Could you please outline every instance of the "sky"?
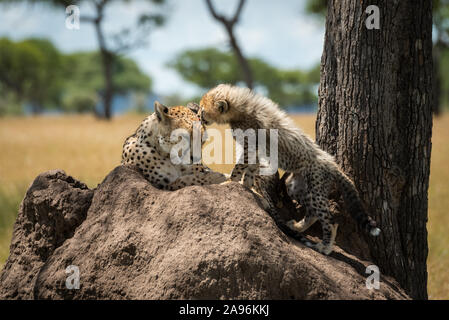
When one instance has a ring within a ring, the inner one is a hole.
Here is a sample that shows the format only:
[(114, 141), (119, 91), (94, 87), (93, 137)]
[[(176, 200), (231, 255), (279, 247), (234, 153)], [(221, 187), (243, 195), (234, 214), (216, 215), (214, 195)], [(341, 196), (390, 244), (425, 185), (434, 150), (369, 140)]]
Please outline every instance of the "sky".
[[(160, 9), (166, 14), (167, 20), (164, 26), (155, 29), (148, 34), (148, 46), (132, 51), (127, 55), (136, 61), (143, 71), (152, 77), (154, 91), (161, 95), (178, 94), (185, 96), (194, 95), (199, 92), (197, 87), (184, 81), (175, 71), (167, 67), (167, 63), (183, 50), (213, 47), (224, 50), (228, 50), (227, 36), (222, 25), (212, 18), (203, 0), (168, 0), (164, 8), (158, 8), (145, 1), (134, 0), (128, 3), (117, 1), (107, 9), (104, 28), (106, 33), (112, 34), (135, 23), (135, 18), (143, 12), (153, 12)], [(320, 61), (324, 38), (324, 21), (318, 21), (304, 13), (305, 0), (247, 0), (236, 28), (236, 35), (245, 55), (249, 57), (257, 56), (280, 68), (309, 68)], [(0, 6), (0, 37), (9, 37), (15, 40), (31, 37), (41, 37), (48, 38), (63, 52), (70, 52), (97, 49), (97, 41), (93, 27), (87, 22), (81, 22), (79, 30), (70, 30), (65, 26), (66, 15), (64, 8), (56, 9), (46, 5), (31, 5), (22, 3), (17, 5)], [(238, 0), (213, 0), (217, 11), (224, 14), (231, 14), (236, 8)], [(90, 3), (80, 6), (81, 16), (93, 13)]]

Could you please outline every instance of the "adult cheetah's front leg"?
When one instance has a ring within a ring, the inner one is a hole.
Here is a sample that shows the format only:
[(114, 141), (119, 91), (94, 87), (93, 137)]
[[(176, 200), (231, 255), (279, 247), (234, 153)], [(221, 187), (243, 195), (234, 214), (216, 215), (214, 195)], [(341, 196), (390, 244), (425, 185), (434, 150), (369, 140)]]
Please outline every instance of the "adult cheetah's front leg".
[(257, 164), (251, 164), (247, 166), (243, 177), (243, 185), (246, 187), (251, 189), (253, 187), (254, 183), (255, 177), (259, 168), (259, 165)]

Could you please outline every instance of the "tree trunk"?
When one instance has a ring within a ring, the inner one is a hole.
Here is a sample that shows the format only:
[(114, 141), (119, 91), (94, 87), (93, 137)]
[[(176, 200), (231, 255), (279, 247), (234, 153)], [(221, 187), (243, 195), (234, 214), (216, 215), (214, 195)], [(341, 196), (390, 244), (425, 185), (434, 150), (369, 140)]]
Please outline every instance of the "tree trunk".
[(112, 71), (114, 60), (114, 58), (111, 52), (101, 50), (102, 59), (103, 63), (103, 70), (105, 83), (105, 87), (103, 92), (103, 96), (104, 118), (108, 120), (112, 117), (111, 111), (112, 105), (112, 101), (114, 94), (113, 82), (112, 77)]
[[(356, 247), (368, 245), (370, 255), (383, 273), (394, 276), (414, 299), (427, 299), (427, 279), (426, 260), (428, 251), (426, 227), (431, 144), (432, 106), (432, 1), (418, 0), (411, 4), (406, 1), (363, 1), (343, 0), (328, 2), (325, 42), (321, 65), (321, 79), (319, 93), (319, 108), (316, 126), (317, 141), (320, 146), (335, 156), (342, 169), (353, 178), (369, 214), (375, 219), (382, 230), (380, 237), (372, 238), (361, 234), (351, 246)], [(368, 30), (365, 23), (369, 15), (365, 11), (368, 5), (377, 5), (380, 10), (380, 30)], [(354, 225), (346, 224), (340, 226), (339, 233), (344, 233), (354, 229)]]
[(253, 89), (253, 78), (252, 71), (247, 59), (245, 58), (235, 36), (234, 31), (234, 26), (238, 23), (243, 7), (246, 2), (245, 0), (240, 0), (238, 4), (237, 8), (232, 18), (226, 18), (225, 16), (218, 14), (215, 10), (211, 0), (206, 0), (206, 4), (212, 16), (218, 21), (222, 23), (228, 35), (230, 44), (237, 60), (238, 64), (240, 65), (244, 81), (249, 89)]
[(253, 89), (253, 78), (251, 69), (247, 59), (246, 59), (241, 50), (233, 31), (233, 27), (231, 26), (226, 25), (226, 29), (228, 33), (230, 43), (242, 71), (244, 80), (246, 84), (249, 89)]
[(104, 4), (96, 6), (97, 12), (97, 17), (94, 21), (95, 28), (99, 45), (103, 68), (104, 85), (104, 89), (102, 95), (103, 104), (104, 118), (108, 120), (111, 118), (111, 112), (112, 100), (114, 95), (113, 78), (113, 72), (114, 54), (108, 50), (101, 25), (103, 17)]

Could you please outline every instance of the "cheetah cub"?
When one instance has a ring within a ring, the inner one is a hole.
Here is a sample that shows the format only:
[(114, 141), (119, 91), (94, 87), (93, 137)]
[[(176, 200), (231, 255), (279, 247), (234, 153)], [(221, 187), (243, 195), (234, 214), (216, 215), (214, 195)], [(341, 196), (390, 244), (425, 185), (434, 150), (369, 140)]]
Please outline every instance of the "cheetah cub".
[[(214, 172), (202, 164), (175, 164), (171, 161), (170, 154), (172, 147), (178, 143), (178, 141), (173, 142), (171, 138), (171, 133), (177, 129), (184, 129), (190, 134), (190, 146), (192, 146), (194, 124), (195, 122), (200, 123), (197, 115), (198, 105), (193, 104), (189, 104), (189, 107), (179, 106), (169, 108), (156, 101), (154, 106), (155, 112), (151, 115), (144, 119), (134, 134), (128, 137), (124, 142), (121, 163), (134, 165), (141, 171), (149, 182), (160, 189), (171, 190), (176, 190), (189, 185), (203, 185), (220, 183), (226, 180), (226, 176), (218, 172)], [(190, 149), (190, 158), (193, 158), (192, 147)], [(201, 126), (201, 136), (204, 131), (204, 126)]]
[[(357, 222), (361, 228), (376, 236), (380, 233), (380, 229), (376, 227), (375, 221), (367, 215), (353, 182), (339, 169), (332, 156), (321, 149), (310, 138), (294, 125), (293, 121), (270, 99), (254, 93), (250, 89), (223, 84), (210, 90), (201, 99), (199, 112), (202, 122), (207, 125), (212, 123), (229, 124), (231, 128), (244, 130), (251, 129), (278, 129), (278, 164), (279, 168), (291, 173), (286, 182), (288, 193), (290, 197), (306, 207), (305, 217), (300, 221), (290, 220), (287, 224), (292, 230), (303, 232), (319, 219), (323, 233), (322, 241), (312, 247), (327, 255), (332, 252), (338, 224), (335, 223), (329, 209), (329, 194), (336, 186), (341, 193), (347, 208), (351, 215)], [(231, 180), (239, 181), (243, 178), (243, 184), (250, 189), (253, 185), (255, 176), (260, 166), (259, 159), (253, 164), (247, 164), (248, 152), (248, 146), (244, 145), (244, 163), (236, 164), (231, 174)], [(267, 150), (271, 139), (267, 133)]]

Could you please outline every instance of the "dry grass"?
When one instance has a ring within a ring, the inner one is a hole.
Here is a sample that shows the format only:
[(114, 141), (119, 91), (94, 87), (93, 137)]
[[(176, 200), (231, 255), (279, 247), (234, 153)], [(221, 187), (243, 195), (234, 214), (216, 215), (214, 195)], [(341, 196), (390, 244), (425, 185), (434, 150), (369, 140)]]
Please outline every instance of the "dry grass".
[[(0, 267), (7, 258), (13, 223), (19, 204), (28, 186), (40, 172), (61, 167), (69, 174), (93, 187), (100, 183), (107, 173), (120, 163), (121, 149), (124, 139), (133, 132), (143, 118), (142, 116), (124, 116), (109, 122), (98, 121), (89, 116), (66, 116), (62, 117), (28, 118), (8, 118), (0, 119), (0, 187)], [(449, 205), (449, 166), (446, 162), (449, 157), (449, 144), (446, 140), (449, 136), (449, 113), (435, 120), (431, 174), (431, 184), (429, 194), (429, 245), (430, 249), (428, 262), (430, 299), (449, 299), (449, 250), (446, 246), (449, 242), (449, 216), (446, 209)], [(307, 133), (314, 137), (314, 116), (295, 116), (295, 121)], [(222, 172), (230, 172), (232, 165), (218, 165), (212, 164), (211, 167)]]
[(447, 113), (440, 117), (434, 120), (432, 146), (431, 171), (429, 193), (429, 210), (428, 233), (429, 248), (428, 265), (428, 277), (429, 283), (428, 290), (430, 299), (449, 299), (449, 250), (448, 246), (449, 242), (449, 216), (448, 212), (449, 204), (449, 145), (448, 141), (449, 135), (449, 114)]

